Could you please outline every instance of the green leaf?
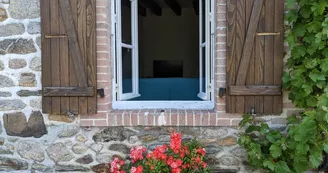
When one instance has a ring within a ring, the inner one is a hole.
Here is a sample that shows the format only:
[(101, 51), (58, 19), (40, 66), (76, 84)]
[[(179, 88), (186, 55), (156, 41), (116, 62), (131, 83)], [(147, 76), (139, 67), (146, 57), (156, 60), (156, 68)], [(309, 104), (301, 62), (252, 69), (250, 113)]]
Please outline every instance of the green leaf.
[(325, 59), (321, 62), (320, 67), (322, 70), (322, 71), (327, 72), (328, 72), (328, 58)]
[(279, 158), (277, 157), (281, 156), (282, 152), (282, 150), (278, 143), (273, 143), (275, 144), (271, 145), (270, 149), (270, 153), (273, 158)]
[(310, 158), (310, 162), (314, 168), (317, 168), (321, 163), (323, 159), (322, 154), (322, 152), (321, 151), (313, 150), (312, 151), (309, 157)]
[(308, 166), (307, 160), (304, 162), (293, 163), (293, 167), (297, 173), (303, 173), (305, 171), (309, 169), (309, 164)]
[(291, 8), (296, 4), (296, 0), (287, 0), (287, 8)]
[(322, 80), (325, 80), (326, 79), (324, 74), (323, 74), (316, 69), (315, 69), (311, 71), (309, 75), (309, 76), (314, 82)]
[(328, 152), (328, 143), (324, 144), (324, 150), (327, 154)]
[(266, 167), (267, 167), (271, 170), (274, 171), (275, 167), (275, 163), (271, 160), (266, 160), (263, 162), (263, 166)]
[(250, 125), (245, 131), (246, 133), (250, 133), (256, 131), (260, 131), (261, 127), (253, 125)]
[(291, 172), (290, 169), (285, 161), (280, 161), (276, 163), (276, 170), (275, 168), (276, 172), (277, 173), (286, 173)]

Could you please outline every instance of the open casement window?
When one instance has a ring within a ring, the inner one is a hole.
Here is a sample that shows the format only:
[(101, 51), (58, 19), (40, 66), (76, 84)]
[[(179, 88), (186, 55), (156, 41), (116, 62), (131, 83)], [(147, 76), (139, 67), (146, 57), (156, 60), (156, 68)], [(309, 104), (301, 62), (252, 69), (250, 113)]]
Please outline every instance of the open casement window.
[(240, 113), (271, 114), (280, 114), (282, 111), (282, 92), (281, 88), (282, 82), (283, 63), (284, 45), (283, 41), (284, 27), (284, 0), (229, 0), (227, 4), (227, 89), (226, 104), (227, 112), (232, 113)]
[(199, 0), (199, 86), (200, 90), (198, 95), (197, 95), (200, 99), (205, 100), (211, 100), (211, 95), (213, 80), (213, 61), (214, 55), (213, 57), (214, 39), (214, 0)]
[[(121, 0), (116, 0), (115, 6), (116, 18), (115, 24), (116, 38), (116, 73), (117, 83), (117, 96), (118, 100), (127, 100), (135, 98), (140, 96), (139, 91), (139, 84), (138, 55), (139, 57), (138, 48), (138, 0), (127, 0), (129, 1)], [(123, 3), (131, 3), (126, 5), (127, 6), (123, 6)], [(127, 19), (129, 20), (122, 20), (122, 18)], [(130, 8), (125, 7), (129, 6)]]
[[(113, 109), (214, 109), (214, 104), (213, 85), (214, 31), (215, 25), (213, 13), (214, 13), (214, 0), (204, 0), (186, 1), (180, 4), (173, 1), (162, 1), (134, 0), (114, 0), (111, 7), (112, 15), (112, 48), (114, 64), (113, 74)], [(187, 25), (181, 26), (182, 20), (188, 24), (194, 26), (192, 30), (186, 31), (189, 35), (180, 38), (188, 44), (177, 51), (180, 45), (170, 44), (172, 37), (181, 37), (177, 33), (185, 30)], [(189, 54), (184, 53), (195, 47), (199, 46), (199, 52), (194, 50)], [(167, 54), (158, 53), (157, 47), (171, 53)], [(186, 8), (184, 13), (180, 12), (182, 8)], [(170, 27), (170, 29), (163, 30), (166, 27)], [(141, 38), (139, 43), (138, 36)], [(190, 39), (191, 35), (195, 37)], [(162, 26), (157, 23), (161, 22)], [(149, 86), (149, 83), (154, 84)]]
[(96, 22), (96, 0), (40, 0), (41, 10), (42, 40), (42, 75), (43, 97), (42, 99), (43, 113), (58, 115), (77, 114), (94, 114), (97, 112), (96, 79)]

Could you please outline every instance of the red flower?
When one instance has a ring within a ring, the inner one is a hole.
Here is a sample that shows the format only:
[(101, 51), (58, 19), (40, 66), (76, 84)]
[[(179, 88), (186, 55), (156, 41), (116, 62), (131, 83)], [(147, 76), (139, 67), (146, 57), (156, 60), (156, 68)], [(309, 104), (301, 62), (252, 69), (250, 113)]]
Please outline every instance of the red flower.
[(202, 148), (198, 148), (197, 150), (196, 148), (197, 153), (202, 154), (200, 155), (205, 156), (206, 152), (206, 150)]
[(181, 148), (181, 141), (182, 143), (181, 134), (179, 133), (173, 132), (170, 137), (171, 138), (170, 147), (174, 152), (175, 153), (179, 153), (179, 151)]
[(143, 167), (142, 166), (138, 166), (136, 169), (136, 167), (132, 167), (130, 171), (132, 172), (130, 173), (142, 173), (143, 171)]
[(132, 164), (133, 163), (137, 162), (135, 161), (143, 160), (143, 152), (146, 152), (147, 151), (145, 147), (137, 146), (138, 147), (131, 148), (130, 155)]

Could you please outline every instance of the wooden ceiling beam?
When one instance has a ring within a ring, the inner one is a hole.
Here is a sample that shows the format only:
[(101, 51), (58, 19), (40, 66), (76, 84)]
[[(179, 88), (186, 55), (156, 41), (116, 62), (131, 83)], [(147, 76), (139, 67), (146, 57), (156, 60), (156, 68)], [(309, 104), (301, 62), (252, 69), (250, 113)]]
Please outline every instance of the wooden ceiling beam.
[(177, 2), (176, 0), (164, 0), (166, 4), (170, 7), (177, 16), (181, 16), (181, 7)]
[(139, 2), (142, 6), (147, 8), (155, 14), (155, 15), (160, 16), (162, 15), (162, 9), (155, 1), (151, 0), (140, 0)]
[[(146, 8), (142, 7), (143, 6), (138, 5), (138, 12), (141, 16), (145, 17), (146, 15)], [(129, 8), (131, 8), (131, 4), (130, 0), (122, 0), (123, 5)]]

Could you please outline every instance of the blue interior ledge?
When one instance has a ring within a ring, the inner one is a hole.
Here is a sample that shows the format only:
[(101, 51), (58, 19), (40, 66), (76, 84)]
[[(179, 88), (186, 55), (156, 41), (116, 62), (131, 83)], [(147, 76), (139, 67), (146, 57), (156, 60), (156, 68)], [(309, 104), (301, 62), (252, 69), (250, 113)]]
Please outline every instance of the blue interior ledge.
[[(136, 101), (155, 100), (169, 100), (183, 101), (187, 100), (189, 101), (193, 100), (198, 101), (202, 101), (196, 96), (199, 92), (199, 78), (139, 78), (139, 89), (141, 96), (132, 100)], [(123, 79), (123, 89), (124, 93), (131, 92), (131, 88), (132, 84), (131, 79)]]

